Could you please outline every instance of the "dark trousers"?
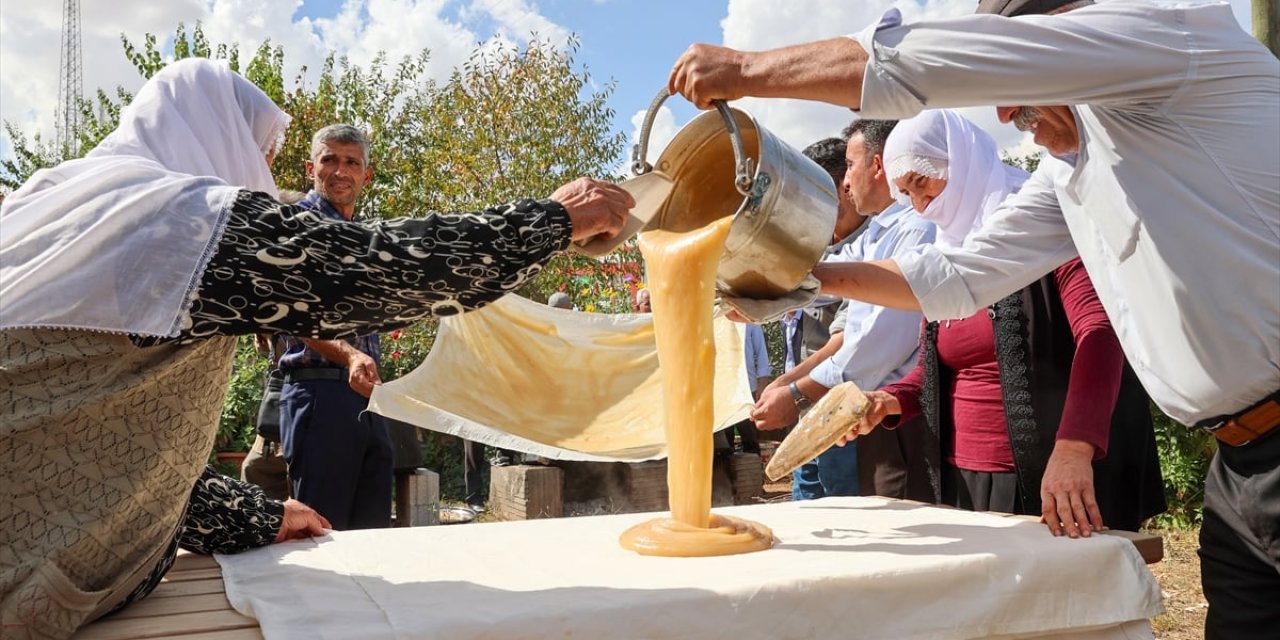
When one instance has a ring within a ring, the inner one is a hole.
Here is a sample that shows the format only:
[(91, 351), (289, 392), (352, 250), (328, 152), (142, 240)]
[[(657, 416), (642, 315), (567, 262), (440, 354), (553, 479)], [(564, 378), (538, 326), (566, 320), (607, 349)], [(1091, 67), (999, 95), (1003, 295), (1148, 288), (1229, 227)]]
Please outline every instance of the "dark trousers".
[[(463, 440), (465, 502), (469, 505), (483, 505), (487, 502), (488, 494), (488, 485), (486, 478), (490, 462), (486, 456), (486, 445), (468, 440)], [(514, 453), (505, 449), (495, 448), (495, 456), (504, 459), (509, 463), (513, 461)]]
[(1203, 521), (1200, 538), (1200, 551), (1203, 592), (1209, 604), (1205, 633), (1207, 640), (1225, 640), (1275, 638), (1280, 634), (1280, 432), (1273, 431), (1261, 440), (1241, 447), (1221, 445), (1212, 462), (1206, 482)]
[(758, 430), (753, 421), (748, 418), (732, 425), (726, 430), (730, 441), (730, 446), (732, 446), (732, 440), (735, 429), (741, 442), (743, 453), (753, 453), (757, 454), (761, 453), (758, 435)]
[(381, 417), (365, 411), (368, 400), (352, 390), (346, 380), (310, 380), (285, 384), (281, 394), (281, 425), (284, 453), (288, 466), (294, 497), (310, 506), (330, 521), (336, 530), (390, 527), (392, 495), (392, 450), (386, 425)]
[(979, 512), (990, 511), (1013, 514), (1036, 515), (1027, 513), (1020, 497), (1016, 472), (983, 472), (960, 469), (944, 462), (942, 485), (942, 504)]
[(857, 463), (861, 496), (880, 496), (918, 501), (931, 504), (935, 501), (927, 470), (927, 454), (924, 441), (926, 426), (922, 416), (891, 430), (879, 428), (857, 439)]

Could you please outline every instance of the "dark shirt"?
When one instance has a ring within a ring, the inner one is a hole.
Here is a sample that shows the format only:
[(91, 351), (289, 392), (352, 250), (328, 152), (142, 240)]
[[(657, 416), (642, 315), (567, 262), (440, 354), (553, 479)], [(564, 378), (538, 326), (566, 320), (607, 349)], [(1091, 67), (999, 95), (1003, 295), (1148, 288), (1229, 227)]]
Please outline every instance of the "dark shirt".
[[(288, 335), (281, 335), (282, 344), (278, 367), (281, 371), (299, 368), (315, 368), (324, 367), (341, 368), (344, 364), (333, 362), (309, 347), (299, 338)], [(330, 219), (345, 220), (345, 216), (326, 199), (313, 189), (297, 205), (323, 215)], [(376, 364), (380, 364), (380, 352), (379, 337), (376, 333), (342, 339), (354, 348), (371, 357)], [(351, 217), (352, 222), (359, 222), (359, 215)]]

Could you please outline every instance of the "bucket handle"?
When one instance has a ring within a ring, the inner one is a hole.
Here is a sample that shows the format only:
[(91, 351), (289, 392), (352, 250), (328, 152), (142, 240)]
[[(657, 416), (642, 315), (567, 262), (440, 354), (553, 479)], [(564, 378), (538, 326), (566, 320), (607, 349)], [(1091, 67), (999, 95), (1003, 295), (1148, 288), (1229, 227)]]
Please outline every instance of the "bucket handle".
[[(713, 103), (722, 116), (728, 132), (735, 159), (735, 187), (740, 194), (747, 197), (753, 196), (754, 185), (752, 159), (745, 155), (738, 125), (727, 103), (722, 100), (714, 100)], [(646, 160), (646, 155), (651, 127), (660, 106), (671, 95), (667, 88), (663, 87), (651, 103), (646, 114), (640, 130), (638, 143), (633, 146), (631, 169), (636, 176), (651, 172), (654, 168)]]

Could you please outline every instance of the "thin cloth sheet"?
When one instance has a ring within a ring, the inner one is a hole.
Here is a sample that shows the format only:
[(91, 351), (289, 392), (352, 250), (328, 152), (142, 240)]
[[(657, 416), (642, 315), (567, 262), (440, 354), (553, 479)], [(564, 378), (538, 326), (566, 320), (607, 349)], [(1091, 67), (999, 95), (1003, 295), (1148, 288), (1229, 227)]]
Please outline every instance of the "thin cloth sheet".
[[(649, 314), (595, 314), (552, 308), (511, 294), (478, 311), (443, 319), (434, 347), (421, 365), (408, 375), (375, 387), (368, 408), (375, 413), (421, 427), (500, 447), (557, 459), (604, 461), (639, 461), (666, 457), (662, 394), (652, 319)], [(715, 321), (716, 375), (714, 382), (716, 431), (747, 417), (753, 403), (746, 376), (741, 327), (719, 317)]]
[(656, 514), (635, 514), (413, 528), (335, 532), (323, 538), (273, 545), (234, 556), (219, 556), (229, 601), (239, 612), (259, 619), (265, 638), (383, 639), (562, 638), (622, 639), (655, 638), (940, 639), (1094, 633), (1070, 637), (1151, 638), (1148, 619), (1161, 611), (1159, 587), (1134, 546), (1120, 537), (1054, 538), (1039, 523), (881, 498), (830, 498), (814, 501), (733, 507), (715, 511), (755, 520), (771, 527), (780, 541), (773, 549), (753, 554), (707, 558), (644, 557), (618, 547), (618, 536), (629, 526)]

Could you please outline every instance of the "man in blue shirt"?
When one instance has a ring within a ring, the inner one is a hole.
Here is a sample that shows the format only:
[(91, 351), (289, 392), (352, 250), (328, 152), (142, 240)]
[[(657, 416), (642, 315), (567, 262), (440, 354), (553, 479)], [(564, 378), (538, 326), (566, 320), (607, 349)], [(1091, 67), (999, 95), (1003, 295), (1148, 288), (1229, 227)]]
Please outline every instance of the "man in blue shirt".
[[(846, 309), (842, 333), (833, 327), (831, 340), (774, 382), (760, 397), (752, 416), (760, 430), (780, 429), (795, 423), (802, 410), (826, 394), (830, 388), (844, 381), (853, 381), (862, 389), (875, 389), (904, 375), (914, 366), (919, 342), (920, 312), (894, 310), (851, 300)], [(824, 258), (824, 263), (884, 258), (901, 255), (934, 242), (934, 226), (912, 212), (910, 206), (895, 203), (885, 176), (882, 157), (883, 145), (894, 125), (894, 121), (858, 120), (845, 130), (847, 168), (839, 189), (841, 198), (870, 219), (859, 236)], [(914, 498), (918, 494), (907, 487), (912, 479), (907, 471), (911, 454), (901, 443), (875, 443), (876, 450), (860, 452), (835, 446), (798, 470), (793, 479), (793, 497), (798, 500), (829, 496), (872, 494)], [(860, 476), (869, 479), (875, 486), (861, 487)], [(860, 472), (859, 464), (879, 467)]]
[[(390, 527), (393, 472), (393, 454), (387, 426), (381, 417), (365, 411), (373, 387), (379, 384), (379, 336), (373, 334), (340, 340), (320, 340), (296, 336), (283, 336), (284, 349), (278, 365), (285, 378), (280, 403), (283, 448), (295, 497), (308, 504), (329, 519), (335, 530)], [(324, 127), (313, 136), (310, 160), (306, 164), (307, 175), (313, 180), (313, 188), (298, 205), (327, 218), (353, 220), (357, 198), (374, 173), (368, 161), (368, 142), (362, 130), (341, 124)]]

